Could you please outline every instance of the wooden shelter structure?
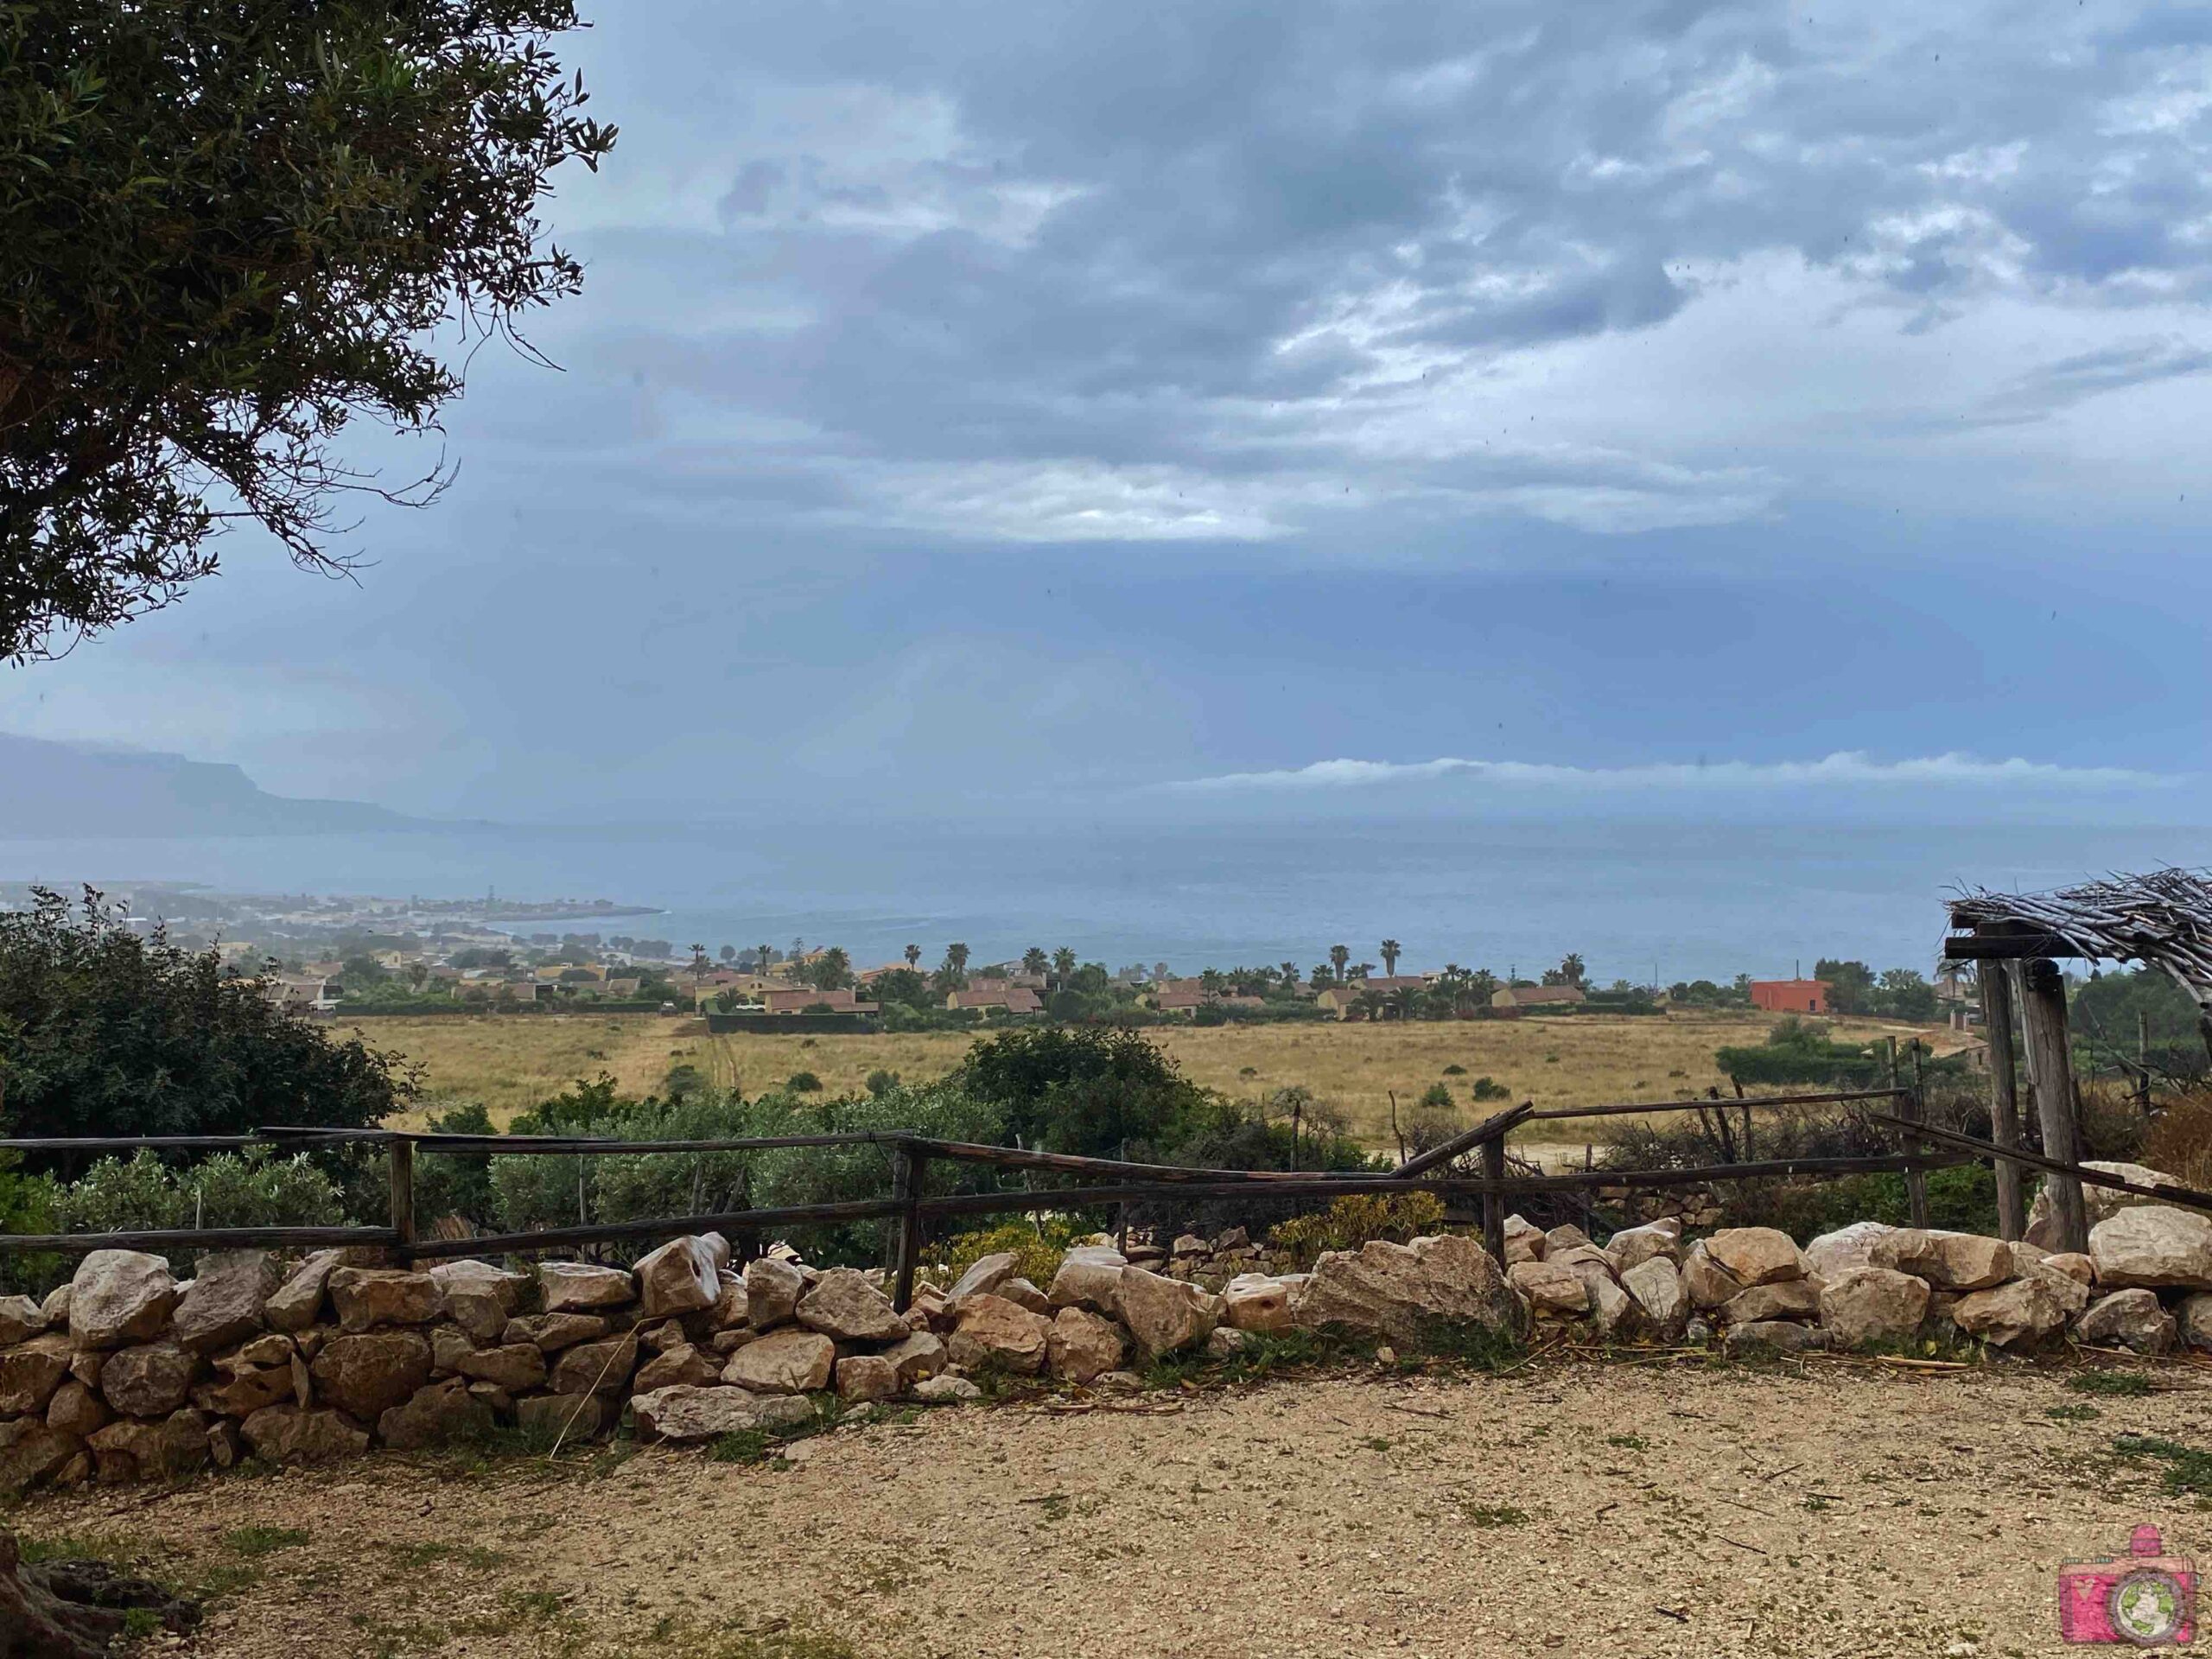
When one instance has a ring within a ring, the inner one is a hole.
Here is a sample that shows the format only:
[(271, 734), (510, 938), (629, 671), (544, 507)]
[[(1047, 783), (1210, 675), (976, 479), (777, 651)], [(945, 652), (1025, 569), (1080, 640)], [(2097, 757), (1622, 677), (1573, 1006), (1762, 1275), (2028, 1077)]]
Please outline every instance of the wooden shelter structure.
[[(2167, 972), (2189, 994), (2198, 1008), (2200, 1027), (2212, 1050), (2212, 874), (2171, 868), (2140, 875), (2121, 874), (2048, 893), (2024, 894), (1976, 889), (1949, 901), (1950, 935), (1942, 943), (1945, 961), (1977, 963), (1988, 1046), (1993, 1140), (2001, 1148), (2022, 1145), (2018, 1088), (2022, 1060), (2046, 1159), (2076, 1166), (2082, 1157), (2063, 982), (2055, 958), (2136, 961)], [(2061, 1249), (2085, 1250), (2088, 1238), (2080, 1179), (2054, 1169), (2048, 1184)], [(1996, 1163), (1999, 1229), (2004, 1238), (2018, 1239), (2024, 1230), (2022, 1163), (2000, 1157)], [(2013, 1044), (2016, 1012), (2021, 1040)]]

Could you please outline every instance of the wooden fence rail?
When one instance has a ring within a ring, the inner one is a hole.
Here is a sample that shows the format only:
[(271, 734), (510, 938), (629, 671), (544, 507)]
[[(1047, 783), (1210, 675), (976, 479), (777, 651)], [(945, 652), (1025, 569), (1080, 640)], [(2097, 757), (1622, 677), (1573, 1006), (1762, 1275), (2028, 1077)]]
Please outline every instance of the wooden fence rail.
[[(680, 1141), (624, 1141), (580, 1136), (472, 1135), (367, 1129), (268, 1128), (248, 1135), (0, 1140), (0, 1150), (201, 1150), (264, 1145), (365, 1144), (385, 1147), (391, 1168), (389, 1226), (156, 1230), (126, 1233), (0, 1236), (0, 1252), (83, 1254), (99, 1249), (213, 1249), (363, 1245), (390, 1249), (406, 1259), (530, 1254), (593, 1243), (648, 1240), (712, 1230), (739, 1233), (838, 1222), (890, 1219), (886, 1254), (898, 1306), (908, 1305), (929, 1222), (971, 1216), (1205, 1199), (1292, 1202), (1421, 1191), (1482, 1200), (1485, 1244), (1502, 1259), (1504, 1201), (1514, 1197), (1618, 1188), (1663, 1189), (1738, 1179), (1923, 1171), (1971, 1161), (1973, 1152), (1931, 1154), (1910, 1136), (1897, 1154), (1743, 1160), (1682, 1168), (1585, 1170), (1550, 1175), (1508, 1173), (1505, 1137), (1526, 1122), (1726, 1106), (1744, 1110), (1890, 1098), (1904, 1103), (1903, 1116), (1882, 1120), (1903, 1129), (1919, 1129), (1915, 1091), (1897, 1088), (1539, 1110), (1524, 1102), (1388, 1172), (1294, 1172), (1190, 1168), (945, 1141), (901, 1129)], [(724, 1153), (878, 1145), (890, 1153), (892, 1191), (887, 1197), (600, 1223), (453, 1239), (423, 1239), (416, 1233), (414, 1161), (418, 1152), (454, 1157)], [(1076, 1185), (928, 1195), (927, 1172), (931, 1161), (1077, 1178)], [(1455, 1173), (1457, 1160), (1478, 1157), (1482, 1174)]]

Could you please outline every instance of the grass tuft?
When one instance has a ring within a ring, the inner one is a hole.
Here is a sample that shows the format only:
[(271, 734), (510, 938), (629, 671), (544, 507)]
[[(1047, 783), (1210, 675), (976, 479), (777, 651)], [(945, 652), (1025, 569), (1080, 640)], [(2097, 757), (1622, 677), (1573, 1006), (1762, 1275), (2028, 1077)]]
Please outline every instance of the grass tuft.
[(310, 1534), (303, 1529), (261, 1526), (248, 1526), (234, 1529), (224, 1535), (223, 1543), (234, 1553), (251, 1559), (265, 1556), (283, 1549), (298, 1547), (309, 1542)]
[(2132, 1461), (2154, 1461), (2164, 1465), (2163, 1480), (2165, 1490), (2174, 1496), (2194, 1496), (2202, 1499), (2212, 1499), (2212, 1452), (2191, 1447), (2163, 1437), (2124, 1433), (2113, 1438), (2113, 1449), (2119, 1456)]
[(2155, 1393), (2155, 1385), (2147, 1375), (2134, 1371), (2099, 1370), (2083, 1371), (2069, 1377), (2065, 1386), (2075, 1392), (2108, 1397), (2139, 1397)]

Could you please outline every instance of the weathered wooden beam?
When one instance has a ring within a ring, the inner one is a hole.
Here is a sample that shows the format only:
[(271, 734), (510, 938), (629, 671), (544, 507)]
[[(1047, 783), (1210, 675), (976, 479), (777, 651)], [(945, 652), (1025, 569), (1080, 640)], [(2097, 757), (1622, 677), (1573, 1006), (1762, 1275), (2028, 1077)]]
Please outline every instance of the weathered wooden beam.
[(1903, 1090), (1890, 1087), (1862, 1090), (1799, 1093), (1760, 1096), (1746, 1096), (1725, 1102), (1708, 1097), (1642, 1103), (1630, 1102), (1582, 1107), (1545, 1109), (1532, 1111), (1525, 1121), (1535, 1122), (1707, 1109), (1719, 1106), (1758, 1108), (1807, 1104), (1837, 1103), (1897, 1097)]
[(2183, 1207), (2212, 1211), (2212, 1192), (2177, 1185), (2154, 1186), (2132, 1181), (2081, 1164), (2059, 1161), (2021, 1147), (2009, 1148), (1958, 1132), (1924, 1125), (1907, 1125), (1904, 1121), (1885, 1114), (1873, 1114), (1874, 1119), (1902, 1128), (1910, 1127), (1929, 1139), (1993, 1160), (2010, 1160), (2056, 1176), (2069, 1176), (2082, 1184), (2126, 1192)]
[(1393, 1173), (1402, 1179), (1415, 1176), (1433, 1167), (1446, 1165), (1471, 1148), (1502, 1140), (1511, 1128), (1529, 1118), (1535, 1111), (1533, 1102), (1524, 1102), (1497, 1113), (1428, 1151), (1402, 1162)]
[[(2055, 963), (2038, 958), (2025, 969), (2023, 1014), (2026, 1045), (2033, 1054), (2032, 1090), (2045, 1154), (2063, 1166), (2080, 1164), (2082, 1151), (2075, 1101), (2064, 985)], [(2087, 1225), (2080, 1179), (2070, 1173), (2053, 1172), (2047, 1181), (2057, 1248), (2061, 1252), (2082, 1252), (2087, 1249)]]
[(316, 1248), (346, 1245), (393, 1247), (399, 1242), (396, 1231), (385, 1227), (300, 1227), (158, 1230), (99, 1234), (0, 1235), (0, 1254), (50, 1253), (80, 1255), (101, 1249), (127, 1249), (156, 1253), (169, 1249), (198, 1250), (245, 1249)]
[[(1992, 1094), (1992, 1140), (1999, 1147), (2017, 1149), (2021, 1141), (2013, 1023), (2012, 975), (2001, 962), (1988, 966), (1979, 975)], [(2009, 1158), (1999, 1158), (1994, 1169), (1999, 1236), (2010, 1242), (2024, 1236), (2025, 1215), (2021, 1164)]]
[(896, 1199), (880, 1198), (612, 1223), (602, 1223), (451, 1240), (423, 1240), (413, 1250), (417, 1258), (442, 1258), (530, 1253), (594, 1242), (671, 1237), (703, 1232), (790, 1226), (816, 1223), (877, 1218), (901, 1213), (906, 1206)]
[(2037, 931), (2012, 934), (1990, 934), (1954, 935), (1946, 938), (1942, 949), (1942, 958), (1957, 961), (2020, 960), (2055, 957), (2078, 957), (2096, 956), (2061, 935)]

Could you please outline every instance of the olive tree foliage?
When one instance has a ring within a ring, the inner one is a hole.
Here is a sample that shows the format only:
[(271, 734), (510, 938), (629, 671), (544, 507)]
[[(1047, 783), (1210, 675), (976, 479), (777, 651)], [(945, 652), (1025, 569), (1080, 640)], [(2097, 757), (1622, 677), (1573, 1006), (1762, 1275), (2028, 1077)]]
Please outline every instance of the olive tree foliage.
[(304, 568), (346, 569), (337, 506), (349, 491), (421, 505), (450, 477), (441, 464), (416, 483), (388, 489), (334, 454), (331, 442), (356, 414), (408, 434), (429, 430), (461, 378), (427, 343), (434, 331), (511, 339), (524, 313), (578, 291), (582, 266), (548, 239), (538, 213), (555, 168), (573, 159), (595, 169), (616, 134), (583, 114), (584, 87), (560, 68), (550, 42), (577, 22), (569, 0), (20, 0), (0, 8), (0, 661), (29, 661), (170, 602), (216, 568), (213, 537), (233, 522), (257, 522)]

